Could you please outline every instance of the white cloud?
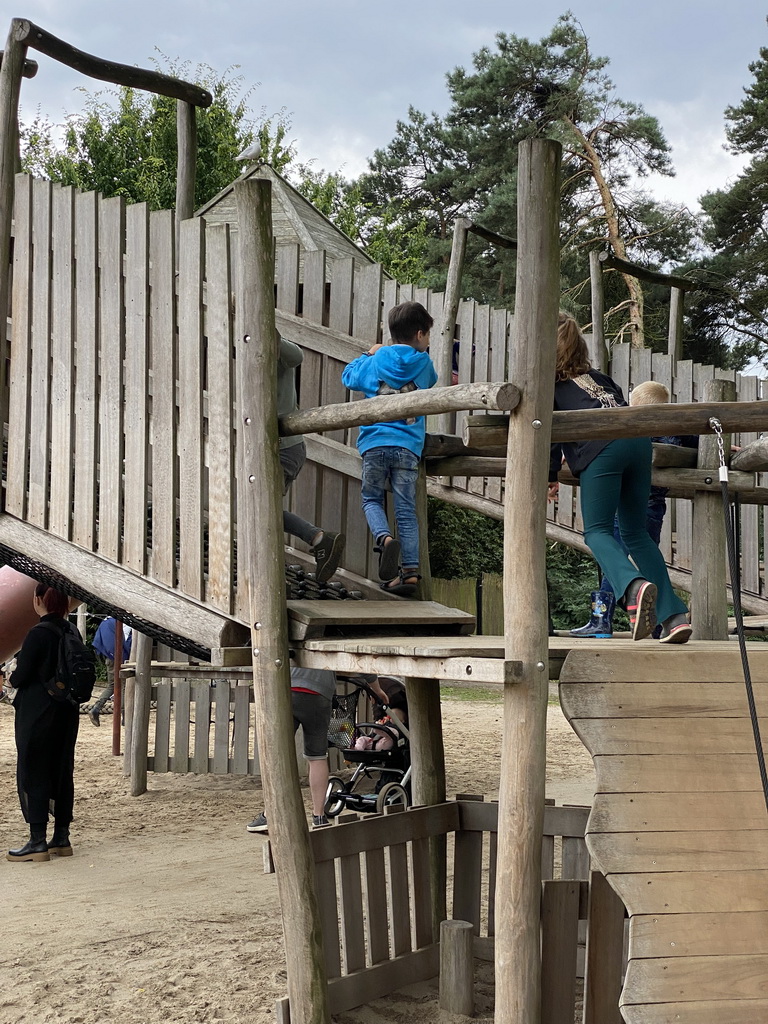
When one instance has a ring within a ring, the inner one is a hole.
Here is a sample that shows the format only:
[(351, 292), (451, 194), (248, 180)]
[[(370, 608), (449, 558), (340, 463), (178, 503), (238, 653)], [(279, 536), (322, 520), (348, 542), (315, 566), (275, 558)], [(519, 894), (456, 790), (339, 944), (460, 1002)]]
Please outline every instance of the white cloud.
[(698, 100), (679, 103), (657, 103), (648, 111), (657, 116), (672, 147), (672, 159), (676, 172), (675, 178), (652, 174), (644, 182), (658, 198), (686, 203), (693, 212), (699, 210), (698, 200), (705, 192), (726, 187), (740, 174), (748, 161), (747, 157), (734, 155), (723, 149), (726, 140), (722, 121), (713, 124), (711, 107)]

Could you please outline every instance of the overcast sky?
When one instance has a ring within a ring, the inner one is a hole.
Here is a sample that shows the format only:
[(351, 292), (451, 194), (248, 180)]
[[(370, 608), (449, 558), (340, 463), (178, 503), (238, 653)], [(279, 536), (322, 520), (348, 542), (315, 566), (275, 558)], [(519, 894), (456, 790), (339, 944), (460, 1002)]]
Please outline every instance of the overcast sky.
[[(86, 0), (26, 0), (18, 14), (81, 49), (109, 60), (148, 67), (157, 50), (171, 58), (209, 64), (220, 72), (239, 64), (255, 113), (288, 111), (301, 161), (352, 177), (366, 168), (366, 158), (392, 139), (397, 119), (406, 117), (409, 105), (443, 114), (448, 106), (444, 74), (456, 66), (470, 67), (472, 54), (484, 45), (492, 46), (498, 30), (540, 40), (568, 8), (567, 0), (417, 0), (376, 3), (366, 0), (329, 0), (322, 4), (305, 0), (184, 0), (135, 0), (126, 6)], [(767, 6), (762, 0), (575, 0), (569, 5), (588, 36), (593, 54), (610, 57), (609, 73), (621, 98), (639, 103), (659, 119), (672, 148), (677, 178), (653, 180), (655, 195), (694, 204), (701, 192), (722, 186), (740, 170), (741, 161), (724, 152), (723, 110), (738, 101), (751, 79), (748, 65), (768, 43)], [(29, 120), (38, 106), (56, 123), (83, 104), (77, 86), (102, 87), (42, 55), (30, 53), (41, 65), (36, 79), (22, 83), (22, 119)]]

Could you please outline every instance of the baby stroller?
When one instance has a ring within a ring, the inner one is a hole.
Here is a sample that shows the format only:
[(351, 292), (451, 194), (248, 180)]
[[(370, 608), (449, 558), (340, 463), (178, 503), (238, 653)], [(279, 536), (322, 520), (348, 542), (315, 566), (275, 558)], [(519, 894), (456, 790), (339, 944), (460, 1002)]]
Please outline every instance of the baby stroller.
[[(355, 714), (360, 694), (364, 692), (373, 697), (366, 683), (362, 683), (347, 695), (335, 695), (329, 732), (329, 743), (340, 748), (346, 762), (357, 766), (348, 782), (336, 775), (329, 778), (325, 807), (325, 815), (332, 819), (346, 810), (370, 813), (382, 813), (387, 806), (398, 805), (408, 807), (411, 801), (411, 773), (409, 735), (407, 727), (396, 715), (390, 713), (389, 705), (378, 705), (387, 722), (355, 722)], [(371, 742), (368, 749), (358, 749), (354, 744), (363, 736)], [(373, 783), (372, 791), (363, 791), (366, 782)], [(376, 749), (382, 743), (392, 744), (386, 749)]]

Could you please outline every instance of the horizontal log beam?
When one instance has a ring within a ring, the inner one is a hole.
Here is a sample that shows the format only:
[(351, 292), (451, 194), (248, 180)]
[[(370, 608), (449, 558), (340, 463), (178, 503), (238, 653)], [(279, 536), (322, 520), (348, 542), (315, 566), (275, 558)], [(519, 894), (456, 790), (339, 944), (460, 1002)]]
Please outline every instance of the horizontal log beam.
[(426, 433), (423, 457), (427, 460), (434, 458), (444, 458), (456, 456), (468, 456), (475, 455), (483, 457), (506, 458), (507, 451), (505, 444), (496, 448), (473, 449), (466, 446), (460, 437), (454, 435)]
[(757, 472), (768, 471), (768, 438), (759, 438), (746, 445), (739, 451), (733, 454), (730, 461), (730, 467), (735, 470)]
[[(670, 490), (670, 496), (692, 498), (695, 491), (719, 492), (722, 490), (716, 469), (654, 468), (652, 472), (652, 485)], [(768, 489), (756, 487), (755, 477), (753, 473), (730, 472), (728, 484), (730, 492), (742, 494), (755, 494), (761, 490), (768, 494)], [(579, 480), (576, 479), (565, 465), (558, 475), (559, 482), (572, 486), (578, 486)], [(467, 471), (462, 475), (471, 475)]]
[[(676, 435), (700, 435), (715, 433), (709, 423), (710, 417), (717, 417), (725, 433), (742, 431), (755, 432), (768, 431), (768, 401), (749, 402), (695, 403), (561, 411), (553, 412), (552, 441), (558, 443), (569, 441)], [(483, 425), (484, 416), (466, 418), (462, 437), (465, 445), (478, 449), (485, 449), (490, 446), (497, 447), (506, 443), (507, 425), (499, 423), (488, 426)]]
[(601, 252), (598, 258), (603, 267), (621, 272), (647, 283), (664, 285), (686, 291), (705, 288), (707, 287), (687, 278), (651, 270), (628, 261), (621, 259), (606, 252)]
[(11, 26), (16, 39), (89, 77), (122, 86), (140, 89), (163, 95), (201, 107), (209, 107), (213, 101), (211, 93), (195, 84), (186, 82), (161, 73), (109, 61), (81, 51), (29, 21), (22, 19), (14, 19)]
[[(25, 59), (22, 68), (22, 77), (29, 79), (35, 78), (39, 67), (37, 62), (33, 60)], [(0, 50), (0, 68), (2, 65), (3, 55), (4, 51)]]
[(477, 235), (485, 240), (498, 247), (517, 250), (517, 241), (497, 233), (474, 222), (471, 222), (467, 230)]
[(359, 401), (335, 404), (297, 412), (281, 418), (279, 422), (280, 435), (289, 436), (366, 425), (417, 416), (469, 409), (491, 409), (509, 411), (516, 407), (520, 398), (519, 388), (510, 383), (475, 383), (414, 391), (409, 393), (377, 397)]

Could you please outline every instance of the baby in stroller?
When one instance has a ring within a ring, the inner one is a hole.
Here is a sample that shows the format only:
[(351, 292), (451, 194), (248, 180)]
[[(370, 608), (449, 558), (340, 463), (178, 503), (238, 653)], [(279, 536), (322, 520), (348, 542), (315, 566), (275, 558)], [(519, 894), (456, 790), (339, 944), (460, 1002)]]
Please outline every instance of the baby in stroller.
[(408, 714), (406, 690), (403, 681), (397, 677), (378, 676), (379, 686), (386, 695), (386, 706), (382, 703), (374, 705), (374, 718), (375, 726), (369, 728), (371, 733), (358, 735), (353, 749), (382, 751), (392, 749), (399, 742), (403, 735), (402, 731), (397, 728), (397, 724), (393, 723), (394, 719), (408, 727)]

